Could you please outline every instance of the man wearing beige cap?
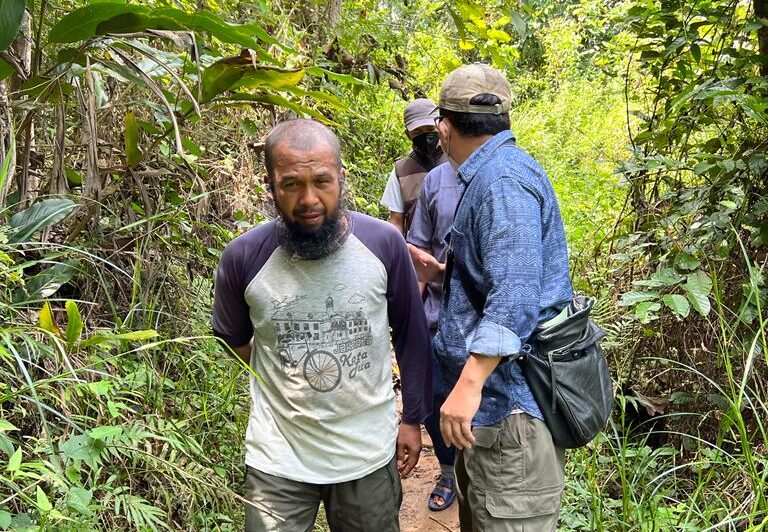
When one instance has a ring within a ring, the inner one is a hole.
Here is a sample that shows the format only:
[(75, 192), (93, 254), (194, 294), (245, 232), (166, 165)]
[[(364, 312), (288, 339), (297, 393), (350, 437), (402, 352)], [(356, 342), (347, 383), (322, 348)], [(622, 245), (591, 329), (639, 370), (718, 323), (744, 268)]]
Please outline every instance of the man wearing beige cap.
[(439, 143), (434, 120), (435, 104), (426, 98), (419, 98), (409, 103), (404, 112), (405, 133), (412, 142), (412, 151), (405, 157), (397, 161), (389, 177), (380, 203), (390, 210), (390, 221), (403, 235), (407, 234), (424, 178), (428, 172), (446, 160)]
[[(451, 390), (440, 411), (440, 426), (445, 442), (458, 448), (456, 466), (462, 531), (556, 530), (564, 479), (564, 451), (556, 447), (517, 362), (529, 337), (539, 324), (556, 316), (572, 298), (565, 234), (558, 203), (546, 173), (533, 158), (516, 146), (509, 124), (510, 88), (502, 73), (484, 64), (474, 64), (458, 68), (447, 76), (441, 88), (437, 125), (442, 147), (457, 170), (461, 196), (451, 231), (443, 297), (434, 347), (445, 386)], [(430, 277), (422, 270), (420, 281)]]

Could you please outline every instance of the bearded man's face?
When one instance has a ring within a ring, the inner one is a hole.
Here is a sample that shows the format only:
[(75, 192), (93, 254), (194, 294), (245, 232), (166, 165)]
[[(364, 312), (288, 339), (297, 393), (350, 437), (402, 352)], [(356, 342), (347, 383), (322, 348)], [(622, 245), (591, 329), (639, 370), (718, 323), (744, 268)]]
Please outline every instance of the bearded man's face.
[(274, 173), (272, 187), (275, 204), (280, 215), (279, 234), (280, 244), (293, 254), (306, 259), (316, 259), (327, 255), (337, 248), (345, 230), (342, 202), (342, 171), (338, 163), (338, 157), (333, 148), (321, 141), (307, 150), (292, 148), (289, 142), (282, 142), (274, 148)]

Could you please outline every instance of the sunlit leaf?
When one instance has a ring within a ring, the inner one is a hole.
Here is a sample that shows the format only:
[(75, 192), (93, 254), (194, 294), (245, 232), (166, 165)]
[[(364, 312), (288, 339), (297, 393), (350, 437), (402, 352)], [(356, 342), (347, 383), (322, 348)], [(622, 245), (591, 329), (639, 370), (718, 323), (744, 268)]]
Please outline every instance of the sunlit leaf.
[(70, 184), (78, 186), (83, 184), (84, 177), (81, 173), (72, 168), (66, 167), (65, 170), (65, 174), (67, 179)]
[(124, 135), (126, 160), (128, 167), (134, 167), (142, 160), (143, 154), (138, 145), (138, 124), (134, 113), (130, 111), (125, 114), (125, 130)]
[(11, 456), (9, 459), (9, 461), (5, 471), (12, 472), (19, 471), (21, 466), (22, 458), (22, 450), (20, 446)]
[(153, 330), (140, 330), (126, 333), (114, 334), (109, 333), (105, 334), (97, 334), (79, 343), (77, 348), (83, 348), (95, 345), (120, 341), (142, 341), (157, 337), (158, 335), (157, 331)]
[(76, 302), (71, 300), (68, 300), (65, 305), (67, 315), (68, 319), (65, 334), (67, 343), (71, 348), (78, 341), (83, 329), (83, 321)]
[(488, 37), (496, 40), (497, 42), (504, 43), (510, 42), (512, 40), (511, 36), (507, 33), (501, 30), (497, 29), (490, 29), (487, 33)]
[(17, 427), (8, 421), (3, 419), (0, 419), (0, 432), (12, 431), (19, 430)]
[(39, 324), (42, 329), (49, 332), (54, 334), (59, 337), (62, 337), (61, 331), (55, 321), (50, 305), (47, 300), (43, 305), (43, 306), (39, 314)]
[(102, 440), (120, 435), (123, 431), (122, 426), (99, 426), (87, 432), (87, 433), (92, 439)]
[(243, 75), (243, 71), (238, 68), (233, 68), (229, 65), (223, 62), (217, 62), (207, 68), (203, 71), (201, 76), (202, 94), (201, 102), (207, 102), (231, 88)]
[(49, 513), (53, 508), (52, 504), (45, 493), (38, 484), (36, 492), (36, 498), (38, 510), (43, 513)]

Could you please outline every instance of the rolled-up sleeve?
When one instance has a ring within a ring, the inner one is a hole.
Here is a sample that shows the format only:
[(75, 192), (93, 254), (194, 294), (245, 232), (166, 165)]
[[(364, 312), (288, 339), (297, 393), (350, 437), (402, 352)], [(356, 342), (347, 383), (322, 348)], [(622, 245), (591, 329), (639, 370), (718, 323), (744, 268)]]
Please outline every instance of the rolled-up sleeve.
[(482, 270), (483, 283), (487, 294), (480, 321), (471, 337), (470, 352), (488, 356), (509, 356), (518, 354), (538, 323), (540, 308), (542, 265), (542, 251), (541, 196), (532, 188), (514, 179), (500, 178), (491, 184), (485, 192), (476, 220), (476, 232)]

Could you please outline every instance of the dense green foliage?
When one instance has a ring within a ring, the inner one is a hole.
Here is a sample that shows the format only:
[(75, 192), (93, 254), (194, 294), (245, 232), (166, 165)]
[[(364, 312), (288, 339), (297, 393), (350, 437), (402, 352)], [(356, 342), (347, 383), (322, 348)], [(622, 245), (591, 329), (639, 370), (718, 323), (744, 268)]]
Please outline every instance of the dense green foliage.
[(233, 236), (272, 215), (271, 203), (262, 186), (261, 140), (272, 123), (288, 115), (310, 116), (331, 124), (339, 134), (349, 173), (347, 200), (355, 209), (385, 217), (378, 201), (391, 165), (408, 147), (400, 117), (409, 98), (437, 95), (444, 74), (464, 62), (486, 61), (505, 71), (513, 85), (512, 127), (520, 144), (541, 162), (555, 183), (566, 223), (576, 287), (600, 298), (597, 320), (610, 332), (606, 344), (616, 377), (618, 403), (610, 426), (591, 446), (570, 453), (561, 524), (562, 530), (762, 530), (768, 522), (768, 433), (766, 271), (768, 240), (768, 8), (763, 0), (459, 1), (241, 2), (237, 1), (105, 3), (0, 0), (0, 517), (0, 529), (209, 530), (241, 529), (242, 443), (248, 412), (246, 369), (209, 337), (210, 279), (221, 249)]

